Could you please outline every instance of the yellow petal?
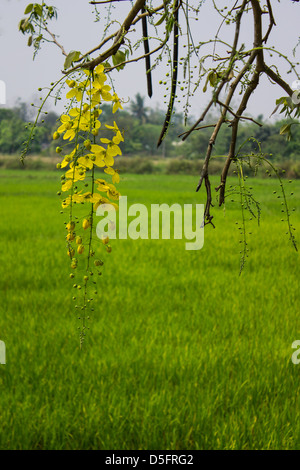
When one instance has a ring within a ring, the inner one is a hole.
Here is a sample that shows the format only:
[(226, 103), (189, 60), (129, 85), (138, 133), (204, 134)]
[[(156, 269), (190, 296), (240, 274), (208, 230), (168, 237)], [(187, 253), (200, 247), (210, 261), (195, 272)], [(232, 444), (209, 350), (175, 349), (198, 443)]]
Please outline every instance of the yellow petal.
[(85, 155), (85, 156), (79, 158), (78, 161), (79, 164), (87, 168), (92, 169), (93, 167), (93, 163), (89, 155)]
[(106, 169), (105, 167), (104, 172), (110, 175), (114, 175), (115, 174), (115, 170), (113, 168), (109, 167), (107, 168)]
[(69, 179), (69, 180), (65, 182), (62, 186), (62, 191), (67, 191), (71, 188), (73, 183), (71, 179)]
[(119, 183), (120, 181), (120, 177), (119, 173), (115, 172), (113, 176), (112, 177), (112, 182), (115, 183)]

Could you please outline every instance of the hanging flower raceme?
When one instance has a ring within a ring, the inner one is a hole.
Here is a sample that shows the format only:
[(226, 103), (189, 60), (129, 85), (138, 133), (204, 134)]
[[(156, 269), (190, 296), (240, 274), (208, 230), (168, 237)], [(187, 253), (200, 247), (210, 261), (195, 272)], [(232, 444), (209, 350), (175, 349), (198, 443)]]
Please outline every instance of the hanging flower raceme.
[[(120, 195), (115, 186), (120, 180), (119, 173), (114, 168), (115, 158), (123, 154), (119, 146), (124, 140), (123, 136), (115, 121), (101, 126), (100, 117), (102, 112), (101, 107), (102, 103), (112, 102), (112, 113), (122, 108), (121, 101), (116, 93), (111, 94), (111, 87), (105, 83), (107, 79), (103, 65), (99, 64), (93, 71), (86, 70), (81, 73), (80, 80), (65, 80), (70, 89), (65, 96), (71, 101), (67, 112), (60, 117), (60, 125), (52, 137), (55, 141), (61, 137), (66, 141), (66, 153), (60, 146), (58, 152), (62, 157), (62, 161), (58, 165), (58, 169), (66, 168), (65, 173), (61, 176), (62, 184), (61, 189), (63, 196), (62, 207), (69, 210), (69, 220), (66, 224), (66, 232), (67, 254), (71, 269), (70, 278), (75, 282), (72, 287), (76, 290), (73, 298), (80, 313), (78, 317), (81, 321), (80, 332), (80, 344), (82, 345), (88, 327), (89, 311), (93, 311), (92, 302), (97, 290), (96, 274), (101, 275), (101, 270), (104, 263), (101, 258), (112, 251), (108, 236), (100, 240), (95, 237), (95, 213), (98, 207), (105, 204), (109, 207), (117, 209), (117, 202)], [(102, 173), (104, 177), (98, 178), (98, 172)]]

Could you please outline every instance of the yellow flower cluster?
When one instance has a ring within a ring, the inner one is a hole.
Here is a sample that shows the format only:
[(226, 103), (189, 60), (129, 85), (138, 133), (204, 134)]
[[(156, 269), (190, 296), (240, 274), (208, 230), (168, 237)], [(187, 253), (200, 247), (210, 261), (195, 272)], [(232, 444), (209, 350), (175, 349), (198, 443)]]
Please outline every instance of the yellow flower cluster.
[[(114, 136), (110, 139), (104, 138), (100, 138), (100, 143), (105, 145), (99, 145), (96, 140), (101, 124), (99, 117), (102, 112), (100, 106), (103, 101), (111, 101), (113, 104), (113, 113), (122, 108), (120, 100), (116, 94), (110, 94), (110, 85), (104, 85), (107, 78), (104, 72), (104, 67), (102, 64), (97, 66), (93, 72), (85, 71), (87, 79), (80, 82), (75, 82), (75, 80), (67, 80), (67, 83), (71, 89), (67, 94), (67, 98), (80, 103), (80, 107), (76, 106), (71, 108), (68, 114), (63, 114), (60, 119), (61, 124), (53, 136), (55, 140), (61, 136), (66, 140), (71, 141), (76, 138), (78, 140), (79, 133), (88, 133), (93, 137), (94, 143), (89, 139), (85, 140), (82, 146), (77, 143), (74, 148), (69, 154), (65, 155), (59, 167), (63, 168), (69, 165), (69, 170), (65, 173), (66, 180), (62, 186), (62, 191), (69, 191), (77, 181), (84, 181), (87, 170), (91, 170), (94, 166), (102, 167), (104, 172), (112, 176), (112, 183), (118, 183), (120, 179), (119, 175), (114, 169), (114, 158), (122, 153), (119, 145), (124, 139), (115, 121), (113, 126), (105, 124), (105, 127), (113, 132)], [(69, 196), (63, 203), (63, 207), (66, 207), (71, 201), (74, 196), (74, 202), (83, 202), (87, 200), (94, 202), (88, 193)], [(108, 193), (117, 194), (115, 187), (107, 183), (109, 189)], [(85, 93), (89, 101), (84, 104)]]
[[(75, 147), (71, 152), (64, 156), (59, 168), (69, 167), (62, 182), (62, 192), (70, 191), (78, 181), (84, 181), (86, 177), (86, 172), (96, 167), (103, 168), (104, 173), (112, 176), (112, 184), (103, 180), (96, 186), (100, 193), (106, 192), (107, 198), (117, 200), (120, 196), (114, 185), (120, 181), (119, 173), (113, 168), (115, 157), (122, 154), (119, 144), (125, 140), (115, 121), (112, 125), (104, 124), (113, 134), (112, 139), (100, 138), (99, 143), (96, 141), (101, 125), (99, 118), (102, 112), (100, 107), (102, 102), (113, 102), (113, 113), (122, 108), (121, 102), (116, 93), (111, 94), (111, 87), (105, 84), (107, 78), (104, 72), (104, 67), (101, 63), (92, 71), (85, 71), (87, 78), (82, 81), (69, 80), (65, 81), (71, 89), (66, 96), (75, 106), (71, 108), (67, 114), (63, 114), (60, 118), (61, 124), (53, 136), (54, 141), (61, 136), (65, 140), (71, 141), (76, 139)], [(78, 191), (71, 191), (70, 195), (65, 198), (62, 204), (64, 208), (73, 202), (77, 203), (88, 202), (95, 204), (95, 209), (101, 204), (109, 202), (102, 194)], [(85, 139), (82, 145), (77, 141), (87, 132), (92, 139)]]
[[(63, 155), (58, 167), (66, 170), (61, 177), (62, 183), (61, 191), (66, 194), (61, 204), (63, 208), (69, 207), (70, 213), (69, 221), (66, 225), (67, 254), (70, 258), (72, 271), (70, 278), (79, 277), (79, 283), (72, 286), (78, 290), (82, 288), (83, 300), (81, 311), (82, 326), (81, 331), (81, 343), (85, 334), (86, 322), (87, 318), (85, 312), (91, 303), (93, 295), (89, 296), (88, 289), (95, 289), (94, 273), (101, 275), (102, 260), (97, 259), (92, 263), (90, 258), (95, 256), (94, 243), (92, 234), (94, 226), (94, 215), (97, 208), (104, 204), (118, 208), (117, 203), (120, 195), (115, 186), (120, 180), (119, 174), (114, 168), (115, 158), (122, 154), (120, 144), (125, 140), (115, 121), (101, 127), (100, 117), (102, 112), (101, 103), (111, 102), (113, 113), (122, 108), (121, 102), (116, 93), (111, 93), (111, 87), (105, 84), (107, 80), (103, 65), (99, 65), (92, 71), (86, 70), (81, 75), (79, 80), (66, 80), (69, 90), (66, 95), (70, 102), (69, 111), (60, 117), (60, 124), (53, 136), (54, 140), (62, 139), (67, 144), (56, 147), (56, 153)], [(74, 216), (74, 204), (82, 204), (86, 202), (91, 203), (90, 208), (79, 225), (78, 217)], [(112, 252), (108, 237), (104, 237), (98, 246), (104, 246), (107, 252)], [(80, 277), (79, 268), (86, 258), (84, 276)], [(95, 172), (100, 169), (111, 181), (99, 177)], [(64, 147), (68, 148), (68, 152), (63, 152)], [(102, 128), (105, 132), (101, 136)], [(73, 270), (77, 270), (76, 276)]]

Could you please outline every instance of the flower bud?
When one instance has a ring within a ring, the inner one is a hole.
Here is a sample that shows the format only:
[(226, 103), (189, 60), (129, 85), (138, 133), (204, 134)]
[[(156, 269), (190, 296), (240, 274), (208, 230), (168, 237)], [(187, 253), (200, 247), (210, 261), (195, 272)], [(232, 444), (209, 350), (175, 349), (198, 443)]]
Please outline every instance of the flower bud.
[(72, 258), (74, 256), (75, 252), (73, 248), (70, 248), (67, 252), (68, 256)]
[(75, 258), (72, 259), (71, 267), (72, 269), (76, 269), (78, 264), (78, 260)]
[(78, 246), (77, 250), (78, 254), (82, 254), (84, 251), (84, 245), (82, 244)]
[(89, 151), (91, 148), (91, 141), (88, 139), (84, 141), (84, 144), (85, 148)]
[(66, 228), (69, 232), (73, 231), (75, 227), (75, 223), (74, 221), (70, 221), (66, 226)]
[(102, 243), (106, 245), (107, 245), (109, 241), (109, 237), (107, 235), (106, 237), (102, 237)]
[(84, 218), (83, 223), (82, 225), (84, 230), (88, 229), (90, 226), (90, 221), (86, 219), (85, 220)]
[(94, 263), (95, 266), (103, 266), (104, 262), (103, 264), (103, 261), (99, 260), (95, 260)]
[(69, 232), (67, 236), (66, 237), (67, 241), (73, 241), (75, 238), (75, 232)]

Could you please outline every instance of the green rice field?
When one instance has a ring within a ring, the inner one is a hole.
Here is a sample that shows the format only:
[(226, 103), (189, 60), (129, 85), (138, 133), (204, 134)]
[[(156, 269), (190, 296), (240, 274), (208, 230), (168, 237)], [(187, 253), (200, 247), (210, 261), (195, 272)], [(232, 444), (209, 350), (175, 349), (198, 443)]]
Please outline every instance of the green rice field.
[[(242, 222), (239, 204), (228, 202), (226, 209), (213, 207), (215, 228), (205, 227), (204, 247), (199, 251), (186, 251), (183, 240), (111, 240), (112, 252), (104, 254), (104, 264), (85, 342), (80, 350), (78, 328), (80, 324), (74, 305), (69, 263), (66, 251), (64, 222), (68, 216), (61, 213), (61, 200), (56, 194), (60, 187), (59, 171), (0, 170), (0, 339), (6, 344), (6, 364), (0, 365), (0, 449), (84, 449), (127, 450), (266, 449), (300, 449), (300, 366), (292, 362), (292, 343), (300, 338), (300, 272), (299, 255), (289, 241), (280, 198), (280, 188), (274, 179), (248, 179), (262, 210), (260, 228), (255, 220), (247, 222), (248, 258), (239, 276), (241, 243), (237, 222)], [(197, 177), (177, 175), (124, 175), (118, 187), (131, 203), (142, 203), (149, 207), (153, 203), (204, 203), (204, 192), (196, 193)], [(299, 245), (300, 213), (300, 181), (284, 181), (289, 205), (296, 238)], [(213, 189), (219, 181), (213, 178)]]

